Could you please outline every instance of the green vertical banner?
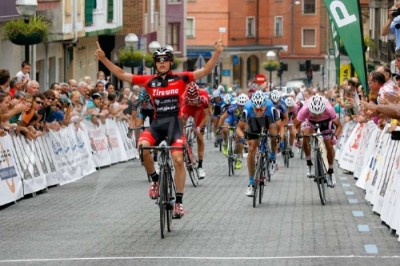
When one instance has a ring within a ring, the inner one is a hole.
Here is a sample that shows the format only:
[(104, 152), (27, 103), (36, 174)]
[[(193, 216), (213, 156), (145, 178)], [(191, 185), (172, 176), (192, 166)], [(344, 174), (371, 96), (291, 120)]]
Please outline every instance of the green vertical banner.
[(330, 20), (334, 23), (336, 30), (342, 41), (353, 66), (358, 75), (360, 81), (364, 89), (368, 91), (368, 85), (367, 80), (364, 47), (362, 24), (360, 13), (359, 0), (348, 0), (344, 1), (334, 0), (323, 0), (327, 9)]
[(336, 84), (340, 85), (340, 53), (339, 48), (340, 42), (340, 38), (336, 29), (336, 27), (330, 18), (331, 32), (333, 43), (335, 64), (336, 72)]

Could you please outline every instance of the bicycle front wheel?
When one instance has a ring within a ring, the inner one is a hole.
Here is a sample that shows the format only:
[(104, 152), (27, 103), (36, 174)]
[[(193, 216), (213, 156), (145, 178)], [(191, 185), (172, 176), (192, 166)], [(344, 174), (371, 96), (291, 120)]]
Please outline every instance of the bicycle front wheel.
[(263, 183), (263, 169), (262, 171), (263, 165), (263, 161), (262, 156), (260, 153), (257, 159), (255, 175), (254, 176), (255, 180), (254, 187), (253, 206), (255, 209), (257, 202), (257, 198), (260, 196), (259, 200), (258, 202), (261, 203), (262, 202), (262, 198), (263, 191), (260, 191), (263, 186), (263, 185), (261, 187), (261, 182)]
[(175, 202), (175, 187), (172, 175), (172, 171), (171, 171), (170, 167), (167, 167), (168, 179), (168, 187), (167, 185), (168, 190), (167, 195), (168, 195), (167, 200), (166, 212), (167, 228), (168, 232), (171, 232), (172, 216), (173, 209)]
[(159, 195), (158, 202), (160, 214), (160, 228), (161, 238), (164, 238), (165, 236), (166, 208), (166, 197), (167, 193), (166, 174), (166, 170), (163, 165), (160, 169), (159, 184)]
[(325, 184), (325, 180), (324, 163), (320, 153), (317, 153), (317, 158), (316, 171), (316, 182), (318, 187), (319, 195), (321, 202), (322, 205), (325, 205), (326, 203)]

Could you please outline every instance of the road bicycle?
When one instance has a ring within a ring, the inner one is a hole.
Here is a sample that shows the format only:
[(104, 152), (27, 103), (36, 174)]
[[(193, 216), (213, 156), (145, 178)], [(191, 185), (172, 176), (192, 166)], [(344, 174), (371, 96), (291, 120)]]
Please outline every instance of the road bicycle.
[(313, 163), (315, 171), (312, 177), (317, 184), (320, 200), (322, 205), (326, 205), (326, 199), (327, 177), (327, 171), (325, 163), (323, 157), (323, 152), (322, 148), (324, 144), (322, 140), (324, 136), (328, 136), (326, 135), (332, 136), (332, 132), (326, 133), (317, 132), (309, 135), (298, 136), (301, 138), (307, 137), (311, 137), (311, 146), (313, 153)]
[(176, 195), (176, 188), (173, 176), (172, 175), (172, 167), (170, 154), (170, 150), (185, 149), (182, 147), (167, 146), (166, 142), (164, 141), (158, 146), (152, 146), (144, 147), (140, 146), (141, 154), (145, 150), (154, 150), (159, 152), (159, 159), (158, 163), (160, 168), (158, 185), (159, 193), (156, 203), (159, 207), (160, 215), (160, 226), (161, 238), (165, 238), (165, 224), (169, 233), (171, 231), (172, 217), (173, 208), (175, 203)]
[(193, 152), (193, 148), (195, 141), (196, 143), (197, 136), (194, 127), (194, 121), (190, 119), (186, 123), (185, 128), (186, 138), (186, 142), (184, 146), (184, 160), (186, 168), (189, 174), (190, 179), (194, 187), (197, 187), (199, 183), (198, 165), (198, 161), (196, 157)]
[(253, 206), (255, 208), (257, 204), (257, 198), (260, 205), (262, 202), (264, 192), (265, 182), (270, 182), (271, 180), (270, 160), (269, 159), (270, 150), (269, 143), (269, 138), (277, 138), (279, 141), (279, 136), (275, 135), (268, 134), (268, 133), (263, 127), (260, 133), (245, 133), (247, 134), (256, 135), (260, 137), (260, 141), (256, 155), (256, 166), (254, 178)]
[(237, 127), (231, 126), (222, 126), (219, 128), (228, 128), (229, 132), (228, 139), (228, 152), (227, 156), (228, 160), (228, 175), (231, 176), (235, 174), (234, 172), (236, 163), (238, 158), (238, 155), (236, 151), (235, 152), (234, 144), (236, 136), (235, 132), (236, 128)]

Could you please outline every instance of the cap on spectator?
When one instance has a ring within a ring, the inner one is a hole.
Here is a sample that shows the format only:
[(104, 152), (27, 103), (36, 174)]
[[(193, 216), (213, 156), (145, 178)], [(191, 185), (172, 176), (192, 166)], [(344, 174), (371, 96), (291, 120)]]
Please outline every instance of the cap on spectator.
[(98, 93), (97, 92), (92, 94), (92, 99), (101, 98), (102, 96)]

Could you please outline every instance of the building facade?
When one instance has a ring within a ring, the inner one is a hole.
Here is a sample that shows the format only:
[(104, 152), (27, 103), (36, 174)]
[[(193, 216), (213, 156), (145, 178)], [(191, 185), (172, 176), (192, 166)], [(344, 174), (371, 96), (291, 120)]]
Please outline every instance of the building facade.
[[(286, 66), (282, 78), (283, 83), (288, 80), (306, 79), (306, 59), (310, 62), (313, 72), (313, 83), (320, 83), (322, 79), (322, 66), (325, 66), (328, 48), (329, 32), (327, 15), (322, 0), (269, 0), (265, 1), (257, 0), (242, 1), (238, 0), (192, 0), (187, 2), (187, 24), (186, 29), (188, 56), (188, 68), (193, 67), (201, 56), (207, 58), (213, 50), (212, 43), (220, 37), (219, 29), (227, 31), (221, 35), (225, 44), (225, 51), (221, 60), (221, 64), (216, 70), (214, 79), (207, 81), (214, 84), (221, 83), (227, 86), (246, 88), (248, 81), (254, 79), (255, 75), (259, 73), (269, 76), (268, 72), (263, 67), (263, 63), (268, 60), (266, 55), (268, 51), (274, 51), (277, 60), (281, 61)], [(275, 70), (272, 74), (272, 80), (274, 84), (280, 84)]]

